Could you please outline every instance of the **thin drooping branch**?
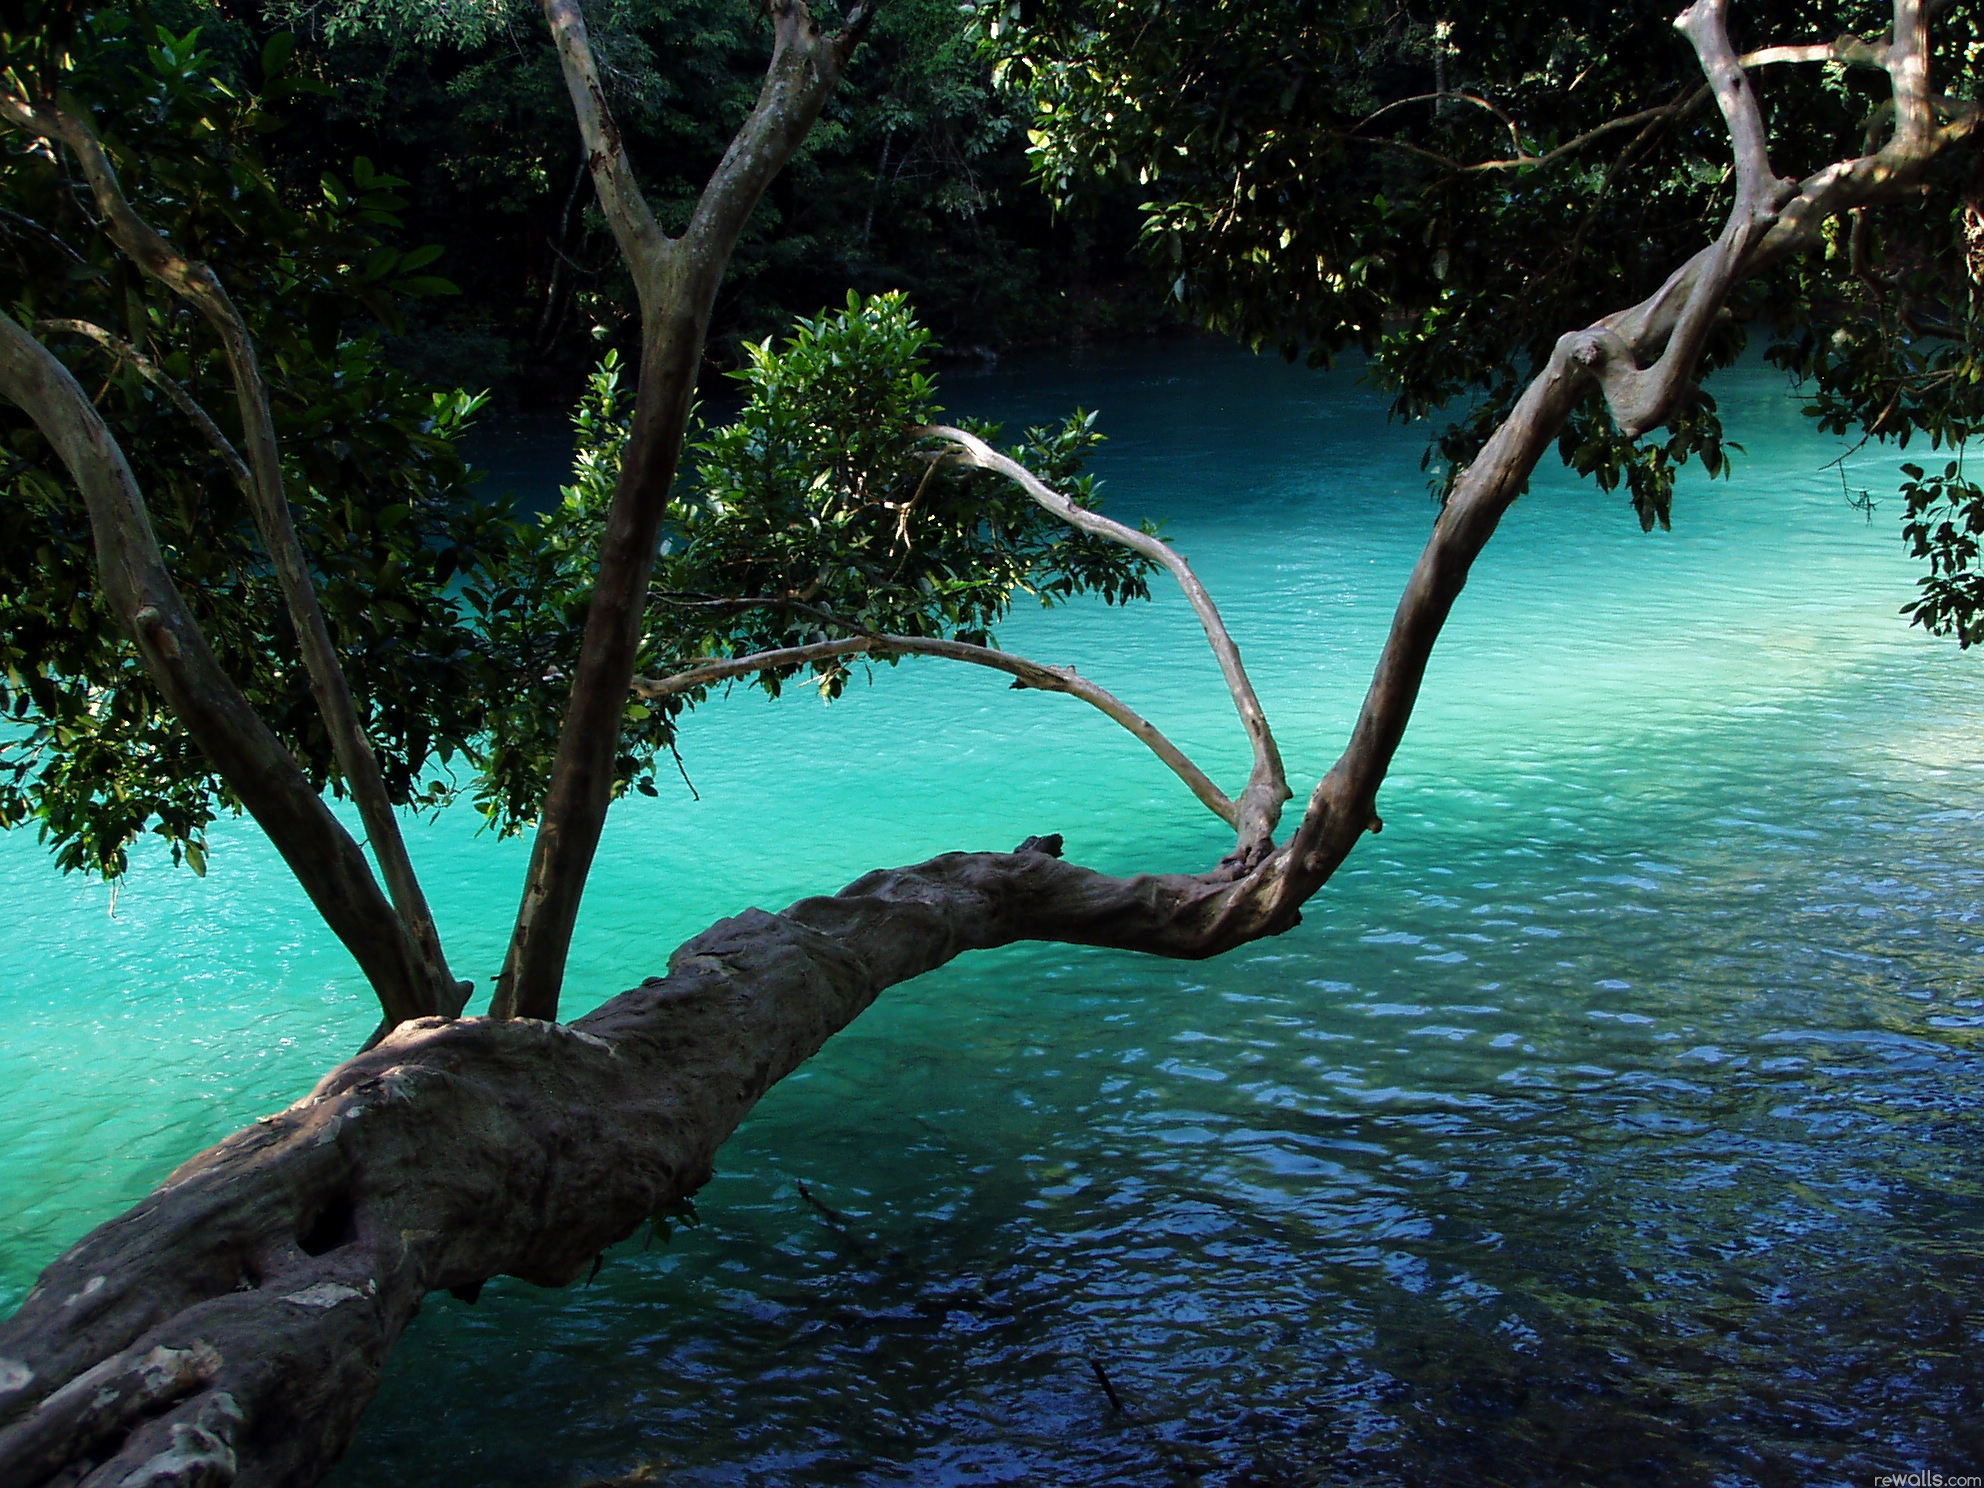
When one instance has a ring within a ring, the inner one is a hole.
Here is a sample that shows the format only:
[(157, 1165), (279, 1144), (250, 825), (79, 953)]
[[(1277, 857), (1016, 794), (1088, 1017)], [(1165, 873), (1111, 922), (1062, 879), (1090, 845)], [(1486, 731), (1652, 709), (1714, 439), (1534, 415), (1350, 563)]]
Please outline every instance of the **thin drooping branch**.
[(770, 0), (775, 46), (758, 100), (701, 192), (684, 235), (670, 240), (656, 228), (607, 107), (578, 0), (543, 0), (605, 207), (639, 287), (643, 336), (636, 404), (600, 546), (599, 571), (589, 599), (585, 630), (521, 901), (492, 1007), (495, 1015), (555, 1018), (567, 955), (586, 881), (613, 794), (623, 715), (640, 648), (660, 527), (678, 467), (714, 301), (735, 242), (765, 188), (790, 159), (830, 94), (873, 13), (870, 5), (856, 4), (837, 33), (824, 33), (801, 0)]
[(675, 695), (740, 676), (846, 656), (927, 655), (1004, 671), (1027, 689), (1067, 694), (1089, 703), (1145, 744), (1209, 810), (1230, 826), (1238, 823), (1238, 806), (1187, 756), (1157, 728), (1102, 687), (1080, 676), (1073, 668), (1044, 665), (1002, 650), (946, 639), (864, 631), (851, 637), (704, 661), (660, 679), (635, 678), (633, 691), (650, 700)]
[[(1409, 96), (1391, 101), (1368, 114), (1350, 129), (1350, 135), (1356, 136), (1371, 123), (1388, 113), (1417, 103), (1428, 102), (1443, 104), (1449, 101), (1466, 102), (1490, 114), (1505, 127), (1516, 155), (1511, 164), (1534, 163), (1541, 159), (1528, 150), (1524, 144), (1518, 124), (1505, 110), (1485, 98), (1462, 90), (1447, 89)], [(1603, 127), (1609, 129), (1623, 127), (1630, 121), (1616, 118)]]
[(284, 858), (326, 922), (353, 955), (394, 1021), (423, 1015), (420, 953), (381, 892), (361, 852), (290, 755), (217, 661), (165, 566), (147, 509), (122, 449), (67, 367), (13, 319), (0, 313), (0, 394), (27, 413), (51, 444), (83, 494), (95, 545), (99, 581), (112, 616), (131, 633), (146, 671), (192, 736)]
[(1400, 100), (1371, 114), (1342, 137), (1394, 148), (1427, 159), (1459, 174), (1544, 167), (1582, 151), (1587, 145), (1620, 131), (1635, 127), (1650, 127), (1663, 120), (1679, 118), (1693, 111), (1711, 96), (1706, 85), (1674, 103), (1658, 105), (1607, 120), (1538, 155), (1529, 153), (1517, 138), (1515, 156), (1466, 163), (1409, 141), (1385, 135), (1366, 136), (1361, 133), (1364, 127), (1384, 113), (1403, 104), (1454, 95), (1429, 94)]
[(1247, 784), (1238, 798), (1238, 852), (1246, 857), (1265, 849), (1279, 820), (1281, 806), (1291, 796), (1278, 747), (1238, 650), (1211, 597), (1183, 555), (1158, 538), (1083, 507), (1047, 486), (1025, 467), (968, 432), (951, 426), (929, 425), (912, 431), (918, 436), (944, 441), (957, 463), (998, 473), (1015, 482), (1038, 504), (1078, 530), (1119, 543), (1164, 567), (1176, 579), (1202, 626), (1253, 749), (1253, 764)]
[(92, 322), (76, 319), (43, 319), (37, 322), (37, 329), (81, 336), (90, 340), (130, 366), (166, 396), (192, 422), (229, 471), (237, 486), (247, 493), (253, 481), (246, 463), (218, 425), (186, 388), (133, 345)]
[(181, 253), (133, 208), (90, 121), (73, 105), (47, 105), (0, 94), (0, 119), (67, 147), (82, 168), (108, 233), (124, 256), (199, 312), (220, 338), (233, 382), (250, 475), (247, 488), (258, 528), (273, 565), (335, 758), (355, 802), (396, 911), (420, 949), (424, 972), (417, 1001), (422, 1013), (459, 1012), (469, 989), (449, 975), (437, 929), (409, 857), (378, 761), (361, 719), (319, 602), (311, 567), (298, 536), (286, 492), (273, 413), (253, 336), (216, 273)]

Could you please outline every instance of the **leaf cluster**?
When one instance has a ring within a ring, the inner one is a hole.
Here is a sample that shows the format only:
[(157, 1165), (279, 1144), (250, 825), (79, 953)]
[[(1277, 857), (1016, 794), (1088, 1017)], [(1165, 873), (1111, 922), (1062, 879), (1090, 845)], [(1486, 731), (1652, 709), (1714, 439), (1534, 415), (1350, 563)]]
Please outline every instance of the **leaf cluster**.
[[(264, 5), (263, 14), (300, 29), (307, 66), (335, 89), (317, 109), (322, 150), (371, 154), (413, 181), (413, 224), (448, 247), (465, 296), (427, 309), (398, 350), (420, 364), (447, 368), (469, 360), (508, 371), (585, 367), (596, 357), (595, 330), (630, 345), (628, 285), (592, 193), (554, 52), (536, 6), (516, 0), (368, 0), (362, 3)], [(1056, 221), (1027, 182), (1018, 101), (996, 93), (953, 0), (891, 0), (879, 12), (821, 118), (747, 226), (717, 310), (713, 343), (724, 360), (854, 286), (869, 292), (902, 287), (954, 344), (999, 343), (1040, 320), (1030, 313), (1081, 273), (1087, 219)], [(586, 8), (608, 100), (648, 197), (665, 228), (676, 231), (761, 86), (772, 34), (761, 8), (736, 0), (607, 0)]]
[[(1639, 299), (1718, 232), (1731, 192), (1727, 136), (1667, 0), (1601, 6), (1478, 5), (1445, 21), (1378, 4), (1322, 5), (1300, 0), (1151, 8), (1123, 0), (987, 0), (975, 9), (1003, 79), (1032, 103), (1030, 140), (1039, 175), (1066, 196), (1102, 179), (1133, 179), (1146, 196), (1145, 250), (1170, 273), (1178, 301), (1201, 322), (1314, 361), (1360, 350), (1404, 419), (1460, 410), (1428, 450), (1437, 490), (1471, 459), (1558, 336)], [(1923, 344), (1954, 329), (1965, 276), (1956, 218), (1977, 184), (1953, 177), (1930, 204), (1868, 211), (1892, 237), (1884, 302), (1859, 279), (1851, 252), (1784, 266), (1744, 292), (1704, 359), (1709, 369), (1735, 358), (1755, 324), (1792, 349), (1780, 359), (1821, 383), (1819, 400), (1864, 427), (1887, 407), (1884, 435), (1935, 424), (1934, 399), (1967, 395), (1967, 352), (1946, 354)], [(1830, 66), (1765, 69), (1758, 80), (1778, 173), (1796, 177), (1878, 142), (1892, 115), (1882, 74)], [(1606, 489), (1625, 487), (1644, 526), (1667, 522), (1675, 470), (1691, 459), (1718, 473), (1727, 448), (1710, 401), (1684, 409), (1662, 440), (1626, 441), (1595, 411), (1574, 421), (1561, 454)], [(1884, 31), (1890, 12), (1881, 4), (1765, 0), (1737, 10), (1738, 48)], [(1932, 71), (1948, 90), (1974, 92), (1984, 7), (1959, 0), (1937, 10)], [(1865, 364), (1849, 371), (1829, 348), (1839, 332)]]

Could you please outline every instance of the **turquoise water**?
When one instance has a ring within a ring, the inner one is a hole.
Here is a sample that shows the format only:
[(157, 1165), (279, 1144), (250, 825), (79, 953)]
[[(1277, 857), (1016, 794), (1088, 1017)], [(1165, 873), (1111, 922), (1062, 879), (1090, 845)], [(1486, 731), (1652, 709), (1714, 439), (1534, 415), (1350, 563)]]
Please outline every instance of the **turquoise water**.
[[(760, 1106), (699, 1201), (702, 1226), (614, 1253), (591, 1286), (553, 1294), (498, 1281), (475, 1308), (437, 1297), (400, 1350), (339, 1485), (571, 1485), (599, 1479), (682, 1484), (1865, 1484), (1874, 1472), (1971, 1471), (1984, 1457), (1979, 1415), (1984, 881), (1984, 699), (1975, 659), (1905, 628), (1896, 504), (1856, 513), (1779, 379), (1752, 369), (1717, 384), (1743, 457), (1734, 481), (1684, 484), (1672, 534), (1641, 536), (1624, 505), (1552, 472), (1516, 507), (1458, 608), (1382, 806), (1386, 820), (1290, 935), (1196, 966), (1049, 946), (976, 957), (897, 990)], [(1108, 869), (1204, 866), (1222, 831), (1137, 745), (1076, 703), (929, 664), (884, 670), (840, 705), (741, 694), (692, 722), (683, 749), (696, 788), (618, 812), (589, 896), (569, 984), (586, 1005), (660, 968), (670, 947), (717, 916), (834, 887), (872, 866), (1061, 831), (1074, 858)], [(120, 894), (54, 878), (29, 838), (0, 840), (15, 957), (0, 988), (0, 1300), (17, 1299), (40, 1264), (200, 1145), (291, 1099), (369, 1028), (363, 992), (268, 850), (229, 830), (204, 883), (144, 862)], [(1195, 343), (945, 380), (953, 409), (1018, 419), (1099, 406), (1112, 511), (1161, 518), (1228, 611), (1298, 780), (1334, 758), (1431, 511), (1417, 466), (1420, 439), (1353, 382)], [(1237, 787), (1246, 749), (1188, 613), (1171, 599), (1131, 612), (1092, 608), (1022, 616), (1007, 643), (1102, 680)], [(457, 967), (483, 980), (496, 966), (524, 852), (453, 816), (414, 832)], [(1893, 460), (1864, 450), (1846, 466), (1854, 487), (1889, 488)]]

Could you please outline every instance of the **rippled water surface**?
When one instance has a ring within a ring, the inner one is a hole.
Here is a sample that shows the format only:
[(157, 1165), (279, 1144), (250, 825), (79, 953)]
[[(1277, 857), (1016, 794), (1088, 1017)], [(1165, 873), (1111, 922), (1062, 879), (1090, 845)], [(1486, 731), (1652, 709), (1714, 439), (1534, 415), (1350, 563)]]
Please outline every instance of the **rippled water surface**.
[[(498, 1281), (475, 1308), (438, 1297), (401, 1348), (339, 1484), (560, 1488), (597, 1479), (691, 1485), (1863, 1483), (1879, 1472), (1979, 1470), (1984, 1208), (1980, 1202), (1984, 727), (1978, 661), (1906, 629), (1895, 503), (1857, 513), (1780, 380), (1757, 369), (1717, 384), (1743, 458), (1734, 481), (1684, 485), (1672, 534), (1642, 537), (1623, 504), (1552, 472), (1511, 514), (1458, 609), (1382, 806), (1386, 820), (1291, 934), (1206, 965), (1040, 946), (976, 957), (897, 990), (761, 1105), (699, 1200), (701, 1226), (616, 1251), (590, 1286), (556, 1294)], [(40, 1264), (199, 1145), (292, 1098), (366, 1031), (362, 990), (266, 849), (231, 830), (203, 883), (147, 862), (120, 894), (54, 878), (27, 837), (0, 840), (13, 958), (0, 988), (0, 1300), (16, 1300)], [(569, 983), (593, 1001), (659, 968), (672, 945), (719, 915), (834, 887), (871, 866), (1062, 831), (1074, 858), (1108, 869), (1202, 866), (1222, 850), (1218, 827), (1136, 745), (1076, 703), (925, 665), (888, 670), (839, 706), (740, 695), (692, 722), (683, 749), (699, 793), (628, 805), (611, 826)], [(1421, 443), (1347, 374), (1314, 374), (1200, 343), (946, 381), (954, 410), (1024, 418), (1099, 406), (1112, 511), (1160, 517), (1227, 608), (1298, 777), (1332, 759), (1431, 511), (1416, 463)], [(1102, 680), (1237, 785), (1245, 749), (1187, 611), (1171, 603), (1023, 616), (1008, 644)], [(523, 854), (452, 817), (415, 834), (458, 965), (483, 978), (497, 962)], [(1854, 488), (1891, 489), (1892, 462), (1864, 451), (1845, 466)]]

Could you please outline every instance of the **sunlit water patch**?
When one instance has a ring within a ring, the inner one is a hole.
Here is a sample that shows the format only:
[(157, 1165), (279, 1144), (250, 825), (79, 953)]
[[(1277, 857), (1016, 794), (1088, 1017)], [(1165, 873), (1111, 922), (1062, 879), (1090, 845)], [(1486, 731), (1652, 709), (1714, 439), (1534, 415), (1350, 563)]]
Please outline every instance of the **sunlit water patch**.
[[(1779, 379), (1751, 370), (1717, 386), (1744, 457), (1734, 481), (1683, 483), (1673, 534), (1641, 536), (1623, 504), (1551, 472), (1513, 511), (1457, 610), (1370, 838), (1293, 933), (1205, 965), (1039, 946), (973, 958), (895, 991), (760, 1106), (698, 1201), (702, 1225), (622, 1246), (587, 1287), (552, 1294), (498, 1281), (474, 1308), (437, 1297), (397, 1355), (340, 1484), (552, 1488), (602, 1478), (700, 1485), (910, 1484), (1866, 1483), (1875, 1472), (1976, 1470), (1984, 1244), (1981, 1086), (1984, 708), (1975, 660), (1907, 629), (1895, 505), (1858, 513)], [(365, 999), (340, 954), (252, 833), (226, 831), (205, 883), (145, 862), (122, 893), (54, 879), (29, 839), (0, 840), (16, 958), (0, 989), (0, 1295), (16, 1299), (49, 1256), (202, 1144), (293, 1097), (365, 1032)], [(1219, 829), (1137, 745), (1070, 699), (1009, 691), (997, 677), (906, 664), (834, 707), (740, 695), (691, 722), (683, 751), (697, 790), (619, 811), (589, 897), (569, 984), (592, 1001), (657, 969), (671, 946), (719, 915), (834, 887), (873, 865), (1062, 831), (1075, 858), (1105, 868), (1200, 867), (1220, 852)], [(1394, 428), (1356, 383), (1196, 343), (946, 381), (954, 409), (1024, 420), (1094, 405), (1114, 440), (1099, 461), (1113, 512), (1161, 518), (1229, 612), (1296, 775), (1313, 778), (1339, 747), (1403, 578), (1430, 521), (1415, 430)], [(1111, 686), (1234, 784), (1246, 749), (1188, 611), (1171, 601), (1023, 615), (1008, 644)], [(414, 833), (457, 964), (482, 980), (496, 967), (523, 855), (455, 816)], [(1863, 451), (1845, 466), (1852, 488), (1888, 489), (1892, 462)]]

